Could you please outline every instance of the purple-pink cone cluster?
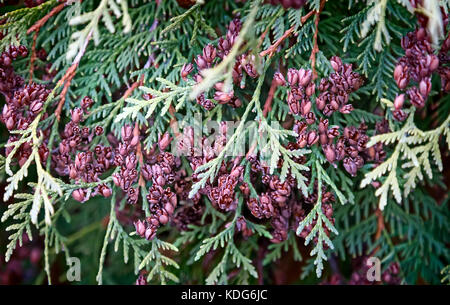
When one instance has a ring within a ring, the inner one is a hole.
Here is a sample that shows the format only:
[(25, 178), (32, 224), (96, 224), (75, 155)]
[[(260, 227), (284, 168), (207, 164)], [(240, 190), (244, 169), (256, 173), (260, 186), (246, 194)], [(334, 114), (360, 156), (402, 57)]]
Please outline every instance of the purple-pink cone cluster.
[[(203, 53), (195, 58), (195, 64), (197, 71), (193, 78), (198, 83), (203, 81), (202, 70), (210, 68), (222, 61), (229, 53), (233, 46), (241, 28), (242, 24), (239, 19), (235, 19), (228, 25), (228, 30), (225, 36), (218, 38), (217, 48), (210, 44), (206, 45), (203, 50)], [(214, 94), (210, 97), (204, 92), (199, 95), (196, 100), (198, 104), (207, 110), (211, 110), (215, 105), (211, 98), (220, 104), (227, 104), (235, 108), (241, 106), (242, 102), (234, 95), (234, 91), (225, 91), (224, 82), (219, 82), (214, 85)], [(252, 78), (256, 78), (258, 74), (256, 70), (254, 54), (247, 52), (238, 56), (233, 67), (232, 74), (233, 83), (239, 86), (244, 89), (245, 83), (243, 82), (244, 72)], [(186, 80), (188, 75), (194, 70), (194, 66), (191, 62), (182, 66), (181, 73), (182, 78)]]
[[(450, 49), (450, 31), (447, 35), (437, 55), (431, 44), (431, 39), (425, 27), (423, 26), (401, 38), (401, 45), (405, 52), (405, 55), (399, 59), (394, 71), (394, 78), (399, 89), (406, 92), (398, 95), (394, 101), (394, 109), (392, 113), (394, 118), (399, 121), (404, 121), (407, 117), (407, 113), (402, 109), (408, 99), (414, 107), (419, 108), (424, 107), (431, 90), (431, 81), (433, 73), (439, 74), (441, 81), (441, 90), (445, 92), (450, 92), (450, 67), (447, 66), (450, 61), (449, 51)], [(444, 27), (445, 29), (449, 19), (444, 14)], [(426, 25), (427, 19), (422, 18), (422, 22)]]

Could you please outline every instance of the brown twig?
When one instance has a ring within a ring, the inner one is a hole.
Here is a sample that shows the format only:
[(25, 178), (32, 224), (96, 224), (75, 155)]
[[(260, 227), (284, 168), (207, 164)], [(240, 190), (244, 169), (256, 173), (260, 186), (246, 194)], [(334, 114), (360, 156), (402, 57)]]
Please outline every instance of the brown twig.
[(70, 86), (70, 84), (72, 80), (75, 75), (76, 69), (78, 65), (78, 63), (74, 63), (73, 65), (69, 67), (65, 74), (58, 83), (59, 86), (64, 84), (63, 88), (59, 96), (60, 100), (57, 107), (55, 111), (55, 115), (58, 121), (60, 121), (60, 117), (62, 109), (63, 106), (65, 101), (65, 97)]
[[(137, 145), (137, 149), (136, 153), (141, 169), (139, 172), (139, 176), (138, 185), (143, 188), (145, 189), (145, 182), (142, 173), (142, 168), (144, 164), (141, 141), (139, 141)], [(135, 128), (138, 128), (138, 124), (136, 121), (135, 126)]]
[[(375, 213), (377, 217), (377, 230), (374, 238), (376, 242), (379, 238), (380, 238), (382, 233), (385, 228), (385, 222), (384, 224), (383, 214), (382, 212), (378, 207), (375, 212)], [(372, 256), (379, 250), (380, 246), (378, 246), (372, 251), (371, 256)]]
[(29, 76), (29, 84), (31, 84), (33, 80), (34, 67), (34, 63), (36, 59), (36, 44), (38, 33), (38, 31), (36, 31), (33, 36), (33, 41), (31, 51), (30, 59)]
[(31, 34), (33, 32), (39, 32), (40, 28), (53, 16), (60, 12), (64, 7), (65, 6), (65, 2), (62, 3), (52, 9), (49, 13), (39, 20), (32, 26), (27, 30), (27, 35)]
[(143, 84), (144, 77), (143, 73), (139, 78), (140, 79), (135, 82), (127, 89), (122, 97), (122, 99), (127, 99), (131, 94), (134, 90)]
[(272, 108), (272, 103), (273, 99), (277, 86), (275, 79), (273, 79), (269, 90), (268, 96), (263, 107), (263, 116), (266, 117), (271, 110)]
[(276, 50), (281, 43), (288, 37), (291, 35), (295, 28), (295, 26), (292, 26), (292, 27), (285, 31), (285, 33), (273, 44), (266, 50), (261, 52), (260, 55), (262, 57), (267, 56), (265, 55), (269, 54), (269, 59), (276, 51)]
[(375, 235), (375, 240), (378, 240), (380, 237), (382, 232), (385, 228), (384, 219), (383, 220), (383, 215), (382, 211), (378, 208), (377, 209), (375, 212), (375, 213), (377, 216), (377, 231)]
[(316, 55), (319, 51), (318, 44), (318, 26), (320, 17), (320, 13), (321, 13), (325, 4), (326, 0), (321, 0), (320, 4), (320, 8), (319, 10), (315, 12), (315, 29), (313, 38), (314, 42), (314, 45), (310, 56), (312, 72), (313, 72), (313, 79), (314, 81), (317, 77), (317, 72), (315, 67), (316, 65)]
[[(269, 55), (269, 58), (273, 56), (273, 55), (277, 50), (278, 46), (287, 38), (292, 34), (296, 26), (295, 25), (293, 26), (287, 30), (285, 32), (275, 43), (271, 45), (268, 49), (261, 52), (260, 55), (262, 57)], [(310, 11), (309, 13), (301, 18), (301, 24), (303, 25), (314, 13), (314, 11)]]
[(36, 59), (36, 43), (39, 32), (42, 26), (53, 16), (57, 14), (64, 8), (65, 4), (65, 2), (60, 4), (55, 7), (47, 14), (27, 30), (27, 35), (32, 34), (30, 33), (34, 32), (31, 53), (30, 57), (29, 78), (29, 83), (31, 84), (32, 82), (34, 70), (34, 63)]

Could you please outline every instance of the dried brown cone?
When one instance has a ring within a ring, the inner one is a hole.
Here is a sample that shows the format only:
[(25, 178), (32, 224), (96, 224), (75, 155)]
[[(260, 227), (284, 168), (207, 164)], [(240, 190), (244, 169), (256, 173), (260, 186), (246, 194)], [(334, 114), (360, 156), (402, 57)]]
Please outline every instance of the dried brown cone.
[(263, 193), (259, 198), (259, 199), (254, 198), (250, 198), (247, 202), (247, 206), (252, 214), (254, 216), (259, 219), (268, 218), (270, 218), (275, 215), (275, 211), (273, 206), (271, 197), (266, 193)]

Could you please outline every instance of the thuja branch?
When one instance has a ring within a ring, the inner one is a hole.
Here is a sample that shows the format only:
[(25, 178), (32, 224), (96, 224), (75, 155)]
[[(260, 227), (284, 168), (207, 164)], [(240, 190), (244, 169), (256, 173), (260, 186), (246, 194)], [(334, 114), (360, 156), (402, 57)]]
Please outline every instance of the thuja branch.
[(40, 30), (43, 25), (52, 17), (59, 13), (65, 6), (65, 2), (63, 2), (55, 7), (46, 15), (38, 21), (31, 27), (28, 29), (27, 34), (28, 35), (34, 32), (32, 46), (32, 50), (30, 58), (29, 77), (29, 82), (31, 83), (33, 79), (34, 63), (36, 59), (36, 41)]
[(256, 14), (261, 0), (254, 1), (252, 9), (248, 15), (246, 20), (231, 50), (228, 55), (224, 58), (222, 62), (215, 67), (202, 71), (203, 80), (199, 83), (195, 85), (189, 96), (192, 99), (196, 98), (199, 94), (208, 90), (215, 84), (225, 78), (226, 74), (227, 75), (231, 76), (231, 69), (235, 62), (235, 58), (237, 57), (239, 53), (245, 51), (239, 49), (245, 44), (247, 36), (251, 30), (253, 24), (255, 20)]
[[(449, 223), (440, 188), (447, 159), (441, 156), (450, 144), (447, 94), (450, 89), (447, 64), (448, 36), (440, 1), (426, 1), (427, 5), (405, 1), (368, 0), (368, 6), (324, 0), (239, 1), (205, 0), (166, 1), (126, 0), (71, 1), (49, 0), (33, 8), (40, 0), (26, 0), (0, 18), (0, 92), (6, 100), (0, 118), (10, 137), (1, 143), (0, 169), (8, 174), (4, 200), (8, 206), (1, 219), (9, 233), (4, 267), (15, 266), (22, 253), (13, 253), (18, 246), (40, 249), (43, 258), (32, 266), (43, 268), (35, 283), (59, 279), (56, 256), (60, 248), (70, 258), (68, 246), (91, 250), (100, 248), (98, 269), (84, 277), (108, 284), (117, 279), (116, 267), (131, 262), (136, 284), (182, 282), (215, 284), (267, 282), (280, 283), (277, 273), (268, 272), (273, 262), (294, 270), (282, 253), (291, 253), (295, 261), (302, 260), (302, 252), (311, 250), (311, 257), (302, 263), (302, 277), (314, 269), (324, 283), (362, 283), (367, 272), (356, 263), (374, 255), (382, 258), (382, 282), (391, 283), (423, 281), (438, 282), (439, 272), (448, 260), (446, 234)], [(420, 121), (421, 130), (415, 125), (413, 105), (432, 119)], [(393, 204), (382, 210), (392, 193), (402, 205)], [(351, 267), (353, 274), (342, 273), (334, 266)], [(57, 82), (50, 98), (45, 84)], [(380, 97), (393, 99), (401, 91), (394, 102), (381, 99), (388, 107), (379, 107)], [(59, 224), (72, 235), (64, 236), (58, 232)], [(197, 113), (207, 116), (198, 125)], [(406, 56), (395, 58), (402, 47)], [(354, 68), (358, 67), (367, 78), (363, 79)], [(171, 136), (181, 141), (171, 146)], [(103, 235), (97, 240), (93, 230)], [(329, 75), (317, 81), (318, 74)]]
[[(273, 100), (274, 96), (277, 86), (275, 79), (273, 79), (271, 85), (267, 98), (263, 107), (263, 116), (266, 117), (271, 110)], [(246, 155), (246, 159), (248, 159), (253, 153), (257, 146), (257, 141), (255, 141), (252, 145), (248, 151)]]
[(49, 13), (39, 20), (31, 27), (28, 29), (27, 33), (28, 35), (32, 33), (33, 32), (39, 32), (41, 28), (49, 19), (57, 14), (63, 9), (66, 4), (65, 1), (62, 3), (61, 3), (52, 9)]
[(152, 98), (145, 100), (140, 100), (132, 98), (125, 99), (130, 106), (125, 107), (122, 112), (115, 118), (115, 122), (119, 122), (124, 119), (128, 117), (135, 119), (140, 111), (145, 108), (148, 107), (145, 117), (148, 118), (152, 115), (161, 102), (165, 102), (159, 115), (164, 116), (169, 109), (173, 100), (174, 101), (176, 97), (181, 102), (180, 106), (183, 104), (192, 88), (192, 86), (182, 87), (178, 86), (171, 82), (161, 78), (155, 79), (160, 82), (166, 86), (167, 90), (160, 91), (142, 86), (139, 88), (146, 93), (151, 95)]
[(181, 24), (185, 19), (196, 11), (200, 6), (200, 4), (196, 4), (193, 6), (188, 10), (182, 14), (178, 16), (174, 17), (170, 19), (170, 25), (161, 31), (161, 35), (163, 35), (173, 30)]
[[(127, 89), (120, 99), (113, 103), (105, 104), (97, 108), (93, 111), (89, 113), (88, 117), (94, 117), (98, 113), (100, 113), (106, 109), (112, 108), (107, 117), (102, 124), (106, 127), (110, 126), (111, 121), (114, 119), (122, 107), (126, 99), (128, 99), (134, 91), (139, 87), (143, 85), (145, 77), (145, 75), (141, 74), (138, 80), (132, 83)], [(150, 67), (152, 60), (150, 55), (143, 69), (147, 69)]]
[[(261, 147), (265, 147), (265, 153), (261, 150), (261, 157), (265, 157), (268, 153), (270, 156), (269, 173), (273, 174), (281, 159), (283, 162), (280, 178), (282, 182), (286, 179), (288, 172), (297, 179), (298, 186), (302, 191), (305, 196), (307, 195), (306, 178), (300, 171), (309, 171), (309, 168), (294, 161), (293, 158), (307, 154), (311, 151), (306, 149), (288, 150), (282, 145), (281, 140), (286, 140), (290, 136), (296, 135), (295, 132), (288, 130), (276, 128), (278, 124), (274, 127), (270, 125), (266, 117), (273, 99), (273, 95), (276, 87), (275, 79), (271, 85), (263, 110), (258, 102), (255, 106), (258, 115), (259, 125), (258, 131), (260, 135), (252, 145), (246, 156), (249, 157), (253, 152), (257, 145)], [(268, 136), (267, 143), (263, 142), (262, 133), (267, 132)], [(266, 64), (266, 66), (270, 66), (270, 59)]]
[[(38, 215), (42, 202), (44, 202), (45, 220), (47, 224), (51, 224), (51, 215), (55, 212), (49, 198), (49, 191), (53, 192), (61, 196), (62, 194), (62, 189), (59, 182), (43, 169), (38, 149), (42, 141), (42, 133), (38, 134), (38, 126), (42, 116), (47, 106), (53, 99), (55, 93), (60, 86), (56, 86), (47, 98), (42, 110), (36, 117), (30, 125), (27, 130), (19, 130), (15, 132), (21, 135), (20, 139), (7, 145), (12, 147), (11, 153), (7, 157), (5, 161), (5, 170), (10, 176), (7, 180), (8, 184), (5, 190), (4, 199), (5, 201), (9, 199), (13, 193), (18, 187), (20, 181), (24, 179), (28, 174), (28, 169), (33, 161), (36, 165), (36, 169), (38, 180), (35, 189), (33, 203), (30, 212), (32, 223), (37, 224)], [(10, 166), (12, 158), (23, 143), (31, 143), (32, 149), (31, 154), (19, 170), (15, 174), (11, 171)]]
[(121, 7), (118, 7), (114, 0), (102, 0), (94, 11), (73, 17), (68, 23), (73, 26), (81, 24), (88, 23), (85, 28), (72, 34), (72, 41), (69, 45), (66, 57), (68, 60), (72, 58), (76, 55), (84, 52), (83, 47), (90, 38), (91, 34), (93, 36), (94, 42), (97, 46), (100, 38), (99, 23), (100, 19), (102, 18), (108, 31), (114, 34), (115, 30), (111, 16), (111, 11), (118, 17), (122, 16), (123, 32), (128, 33), (131, 29), (132, 25), (130, 17), (128, 13), (128, 6), (127, 1), (120, 1)]
[(323, 269), (323, 261), (328, 259), (327, 258), (323, 250), (325, 245), (333, 249), (334, 247), (328, 235), (332, 232), (337, 235), (339, 233), (334, 226), (323, 212), (322, 199), (322, 186), (323, 178), (326, 174), (319, 161), (315, 160), (315, 166), (317, 174), (317, 186), (318, 194), (316, 203), (314, 207), (299, 225), (296, 231), (297, 235), (300, 235), (307, 225), (308, 226), (312, 227), (307, 235), (305, 239), (305, 245), (308, 245), (311, 240), (315, 237), (315, 246), (310, 254), (311, 256), (316, 255), (314, 263), (316, 266), (316, 272), (318, 277), (320, 277)]
[[(269, 58), (273, 56), (274, 53), (276, 53), (278, 48), (283, 41), (291, 35), (298, 26), (299, 25), (294, 25), (287, 30), (286, 30), (284, 34), (273, 44), (267, 49), (261, 52), (260, 51), (260, 56), (263, 57), (269, 54)], [(315, 14), (315, 10), (311, 10), (311, 11), (301, 18), (301, 24), (303, 25), (311, 16)]]
[(376, 196), (380, 196), (379, 207), (382, 211), (387, 204), (388, 192), (391, 189), (395, 198), (398, 203), (402, 201), (402, 196), (399, 182), (397, 176), (397, 169), (398, 165), (401, 160), (407, 160), (402, 167), (410, 170), (403, 175), (406, 181), (403, 185), (404, 189), (404, 196), (407, 196), (416, 185), (417, 180), (423, 180), (422, 168), (431, 179), (433, 177), (429, 157), (432, 156), (439, 170), (442, 171), (443, 167), (441, 155), (439, 147), (439, 140), (441, 135), (445, 135), (448, 147), (450, 147), (450, 116), (436, 129), (425, 132), (417, 128), (414, 122), (414, 112), (412, 112), (404, 125), (400, 130), (389, 133), (373, 136), (367, 145), (372, 146), (379, 142), (388, 144), (397, 142), (393, 152), (389, 158), (369, 172), (361, 182), (361, 187), (365, 186), (388, 173), (386, 178), (378, 188), (375, 193)]

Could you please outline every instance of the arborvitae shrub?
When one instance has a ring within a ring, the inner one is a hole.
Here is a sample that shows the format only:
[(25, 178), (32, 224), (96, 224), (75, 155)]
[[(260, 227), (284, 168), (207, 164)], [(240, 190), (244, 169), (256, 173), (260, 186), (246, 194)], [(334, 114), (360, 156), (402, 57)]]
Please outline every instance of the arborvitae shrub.
[[(239, 0), (91, 0), (1, 1), (0, 25), (0, 88), (2, 105), (0, 146), (1, 232), (0, 283), (66, 283), (66, 271), (74, 257), (81, 261), (81, 283), (167, 283), (200, 284), (263, 283), (268, 284), (299, 283), (395, 284), (438, 283), (449, 279), (449, 201), (450, 89), (448, 0), (287, 1)], [(375, 257), (381, 261), (381, 280), (373, 282), (366, 275)]]

